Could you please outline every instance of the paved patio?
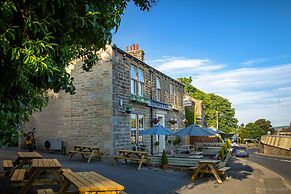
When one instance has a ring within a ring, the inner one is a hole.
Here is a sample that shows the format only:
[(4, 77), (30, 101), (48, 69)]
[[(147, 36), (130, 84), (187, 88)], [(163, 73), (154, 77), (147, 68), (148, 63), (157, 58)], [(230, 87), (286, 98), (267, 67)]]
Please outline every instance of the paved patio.
[[(113, 162), (107, 161), (101, 161), (93, 160), (89, 163), (81, 160), (81, 158), (73, 158), (72, 160), (68, 160), (67, 156), (57, 154), (45, 153), (39, 152), (46, 158), (57, 158), (64, 167), (69, 168), (75, 171), (95, 171), (115, 181), (124, 186), (127, 193), (139, 193), (143, 194), (162, 193), (174, 193), (180, 187), (190, 182), (190, 175), (185, 172), (174, 171), (174, 170), (163, 171), (159, 169), (150, 169), (145, 166), (143, 166), (139, 172), (137, 169), (137, 165), (133, 164), (127, 165), (122, 164), (115, 166)], [(16, 148), (8, 148), (4, 149), (0, 149), (0, 166), (1, 164), (0, 173), (0, 193), (7, 194), (18, 193), (10, 187), (7, 177), (3, 177), (2, 160), (6, 159), (10, 159), (15, 160), (17, 157), (17, 151), (20, 151)]]

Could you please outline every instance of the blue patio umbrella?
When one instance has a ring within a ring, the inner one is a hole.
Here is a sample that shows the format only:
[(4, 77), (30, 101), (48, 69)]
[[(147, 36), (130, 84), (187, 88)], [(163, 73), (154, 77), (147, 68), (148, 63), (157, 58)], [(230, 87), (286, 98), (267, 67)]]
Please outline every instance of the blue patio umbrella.
[[(173, 132), (168, 129), (164, 127), (159, 124), (158, 124), (153, 127), (149, 129), (145, 130), (141, 133), (139, 134), (142, 135), (159, 135), (157, 136), (162, 135), (173, 135)], [(152, 137), (151, 140), (151, 152), (153, 155), (153, 146)]]
[(215, 132), (213, 130), (202, 127), (200, 127), (200, 126), (196, 124), (193, 124), (189, 126), (183, 129), (182, 129), (174, 134), (174, 135), (179, 136), (216, 136), (219, 135)]
[(170, 136), (168, 135), (173, 135), (173, 132), (166, 128), (158, 124), (158, 125), (155, 126), (149, 129), (145, 130), (144, 131), (139, 134), (141, 135), (166, 135)]

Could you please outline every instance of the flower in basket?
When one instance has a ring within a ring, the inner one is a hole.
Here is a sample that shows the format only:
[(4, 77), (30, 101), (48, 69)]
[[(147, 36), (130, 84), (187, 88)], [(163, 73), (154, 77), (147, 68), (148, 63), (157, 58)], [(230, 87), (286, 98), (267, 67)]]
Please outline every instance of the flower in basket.
[(187, 119), (183, 119), (183, 121), (182, 121), (184, 125), (188, 124), (188, 120)]
[(176, 124), (177, 124), (177, 119), (171, 118), (169, 121), (169, 123), (173, 125)]
[(129, 106), (127, 108), (126, 106), (125, 112), (129, 114), (133, 111), (133, 108)]
[(160, 118), (154, 117), (152, 120), (152, 121), (154, 124), (158, 124), (160, 120), (158, 119)]

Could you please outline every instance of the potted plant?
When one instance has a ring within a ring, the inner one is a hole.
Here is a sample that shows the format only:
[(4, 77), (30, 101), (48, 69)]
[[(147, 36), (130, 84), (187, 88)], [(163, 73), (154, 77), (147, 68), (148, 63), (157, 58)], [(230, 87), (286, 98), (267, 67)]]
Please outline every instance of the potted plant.
[(173, 140), (169, 139), (166, 141), (170, 144), (173, 142), (171, 141)]
[(161, 162), (161, 169), (166, 170), (168, 169), (168, 158), (166, 153), (165, 150), (163, 150)]
[(157, 140), (154, 144), (155, 146), (159, 146), (160, 142), (158, 141)]

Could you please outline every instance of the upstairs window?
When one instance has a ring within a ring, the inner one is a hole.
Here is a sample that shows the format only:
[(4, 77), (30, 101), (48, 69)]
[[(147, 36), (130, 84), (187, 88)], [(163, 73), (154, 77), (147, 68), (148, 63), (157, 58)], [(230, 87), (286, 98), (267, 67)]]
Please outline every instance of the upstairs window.
[(130, 71), (131, 79), (131, 94), (133, 94), (137, 95), (137, 68), (135, 66), (131, 65)]
[(159, 101), (161, 101), (161, 91), (160, 78), (157, 77), (156, 82), (156, 99)]
[(132, 65), (131, 66), (130, 70), (131, 80), (131, 94), (137, 95), (139, 96), (143, 96), (144, 94), (144, 75), (143, 70), (136, 67)]
[(140, 96), (144, 96), (144, 91), (143, 93), (144, 89), (144, 74), (142, 69), (138, 69), (138, 95)]
[(176, 87), (172, 84), (170, 84), (170, 92), (171, 100), (174, 105), (178, 105), (178, 96), (177, 87)]

